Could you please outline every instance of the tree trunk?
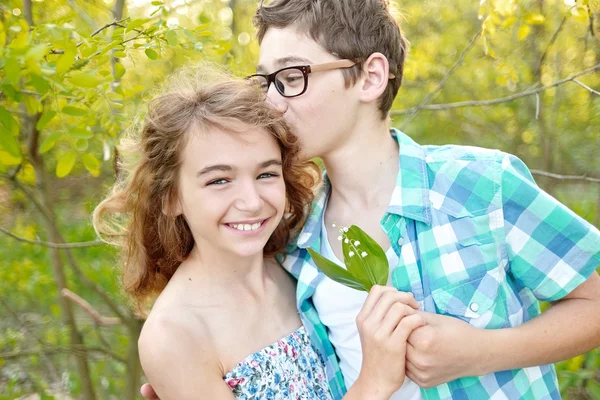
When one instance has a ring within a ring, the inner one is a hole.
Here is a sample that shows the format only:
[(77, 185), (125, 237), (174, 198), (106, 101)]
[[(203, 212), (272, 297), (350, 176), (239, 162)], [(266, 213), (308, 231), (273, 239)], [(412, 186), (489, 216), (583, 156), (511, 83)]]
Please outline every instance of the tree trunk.
[[(61, 294), (62, 289), (67, 288), (67, 280), (64, 267), (57, 249), (50, 248), (51, 263), (57, 288), (58, 303), (60, 307), (63, 321), (69, 330), (72, 346), (83, 349), (75, 354), (77, 372), (81, 380), (82, 389), (82, 398), (88, 400), (96, 400), (89, 369), (87, 354), (84, 349), (84, 341), (77, 327), (72, 305)], [(42, 218), (49, 242), (57, 242), (60, 236), (56, 228), (56, 224), (53, 224), (54, 216), (49, 198), (46, 184), (45, 171), (43, 167), (43, 161), (39, 152), (40, 134), (36, 127), (41, 114), (27, 115), (24, 105), (21, 105), (25, 115), (21, 121), (22, 136), (28, 140), (28, 150), (29, 160), (34, 168), (36, 179), (36, 190), (39, 202), (48, 214), (48, 218)], [(32, 4), (32, 0), (23, 0), (24, 15), (29, 25), (34, 26)]]

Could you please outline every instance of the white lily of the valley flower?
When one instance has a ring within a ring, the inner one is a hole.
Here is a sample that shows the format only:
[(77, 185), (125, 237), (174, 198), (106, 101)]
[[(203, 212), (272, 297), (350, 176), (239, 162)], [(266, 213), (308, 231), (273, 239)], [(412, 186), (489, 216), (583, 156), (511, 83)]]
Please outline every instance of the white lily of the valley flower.
[(352, 251), (349, 252), (349, 257), (353, 257), (355, 253)]
[(362, 252), (361, 254), (361, 258), (362, 256), (363, 258), (367, 256), (368, 255), (367, 252)]
[(354, 246), (359, 246), (360, 245), (360, 241), (355, 241), (354, 244)]

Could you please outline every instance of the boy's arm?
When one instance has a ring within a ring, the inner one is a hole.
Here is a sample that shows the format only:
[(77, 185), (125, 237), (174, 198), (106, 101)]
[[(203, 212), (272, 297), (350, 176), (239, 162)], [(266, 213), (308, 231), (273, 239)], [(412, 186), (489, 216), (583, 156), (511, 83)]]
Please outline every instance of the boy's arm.
[(600, 346), (600, 276), (594, 272), (586, 281), (544, 313), (518, 327), (494, 330), (486, 330), (474, 327), (463, 321), (451, 317), (422, 312), (426, 325), (414, 331), (409, 338), (409, 346), (407, 352), (407, 376), (421, 387), (429, 388), (465, 376), (479, 376), (499, 371), (547, 364), (570, 358)]
[(426, 388), (464, 376), (478, 376), (493, 372), (546, 364), (566, 359), (600, 346), (600, 279), (596, 271), (600, 263), (600, 232), (563, 205), (541, 190), (535, 183), (525, 164), (515, 156), (503, 154), (499, 162), (501, 169), (501, 180), (500, 184), (506, 248), (510, 265), (507, 271), (520, 287), (529, 288), (538, 299), (554, 304), (549, 310), (518, 327), (494, 330), (479, 329), (455, 318), (432, 314), (424, 314), (428, 325), (413, 332), (409, 340), (407, 376)]

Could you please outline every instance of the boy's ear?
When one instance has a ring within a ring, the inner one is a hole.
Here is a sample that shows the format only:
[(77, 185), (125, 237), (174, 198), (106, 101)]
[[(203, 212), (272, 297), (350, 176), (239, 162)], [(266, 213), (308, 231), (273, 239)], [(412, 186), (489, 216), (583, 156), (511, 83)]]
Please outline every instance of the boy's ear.
[(172, 194), (168, 194), (163, 197), (162, 202), (162, 213), (167, 216), (176, 217), (183, 213), (181, 204), (177, 196)]
[(370, 55), (362, 64), (361, 91), (360, 100), (366, 102), (372, 102), (377, 100), (385, 90), (389, 82), (389, 64), (387, 58), (381, 53), (377, 52)]

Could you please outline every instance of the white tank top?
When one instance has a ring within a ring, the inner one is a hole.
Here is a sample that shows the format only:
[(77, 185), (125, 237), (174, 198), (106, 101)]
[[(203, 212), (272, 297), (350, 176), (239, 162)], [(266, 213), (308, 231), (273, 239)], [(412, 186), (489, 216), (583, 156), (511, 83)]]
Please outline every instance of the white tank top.
[[(340, 366), (347, 388), (351, 387), (358, 377), (362, 363), (362, 352), (360, 340), (355, 320), (367, 297), (367, 293), (349, 288), (326, 277), (317, 284), (313, 298), (313, 302), (321, 320), (329, 331), (329, 339), (335, 348), (336, 353), (340, 360)], [(402, 387), (392, 395), (391, 400), (422, 400), (420, 389), (416, 384), (407, 377)], [(339, 260), (333, 251), (328, 239), (324, 221), (322, 221), (321, 236), (321, 247), (320, 251), (323, 256), (344, 267), (343, 263)], [(386, 253), (390, 267), (398, 265), (398, 258), (391, 246)], [(388, 280), (388, 285), (391, 285), (391, 280)]]

